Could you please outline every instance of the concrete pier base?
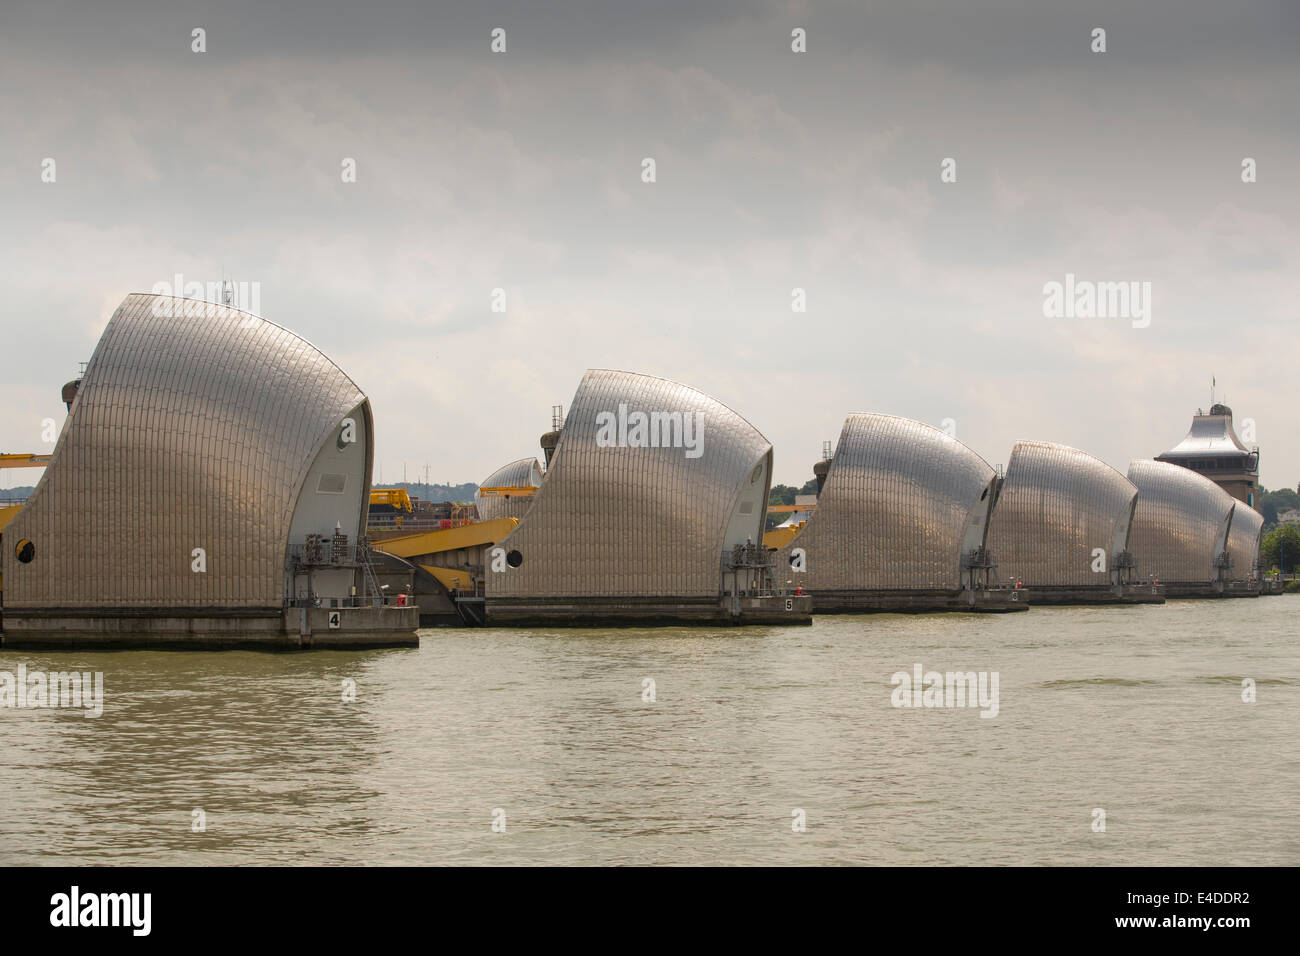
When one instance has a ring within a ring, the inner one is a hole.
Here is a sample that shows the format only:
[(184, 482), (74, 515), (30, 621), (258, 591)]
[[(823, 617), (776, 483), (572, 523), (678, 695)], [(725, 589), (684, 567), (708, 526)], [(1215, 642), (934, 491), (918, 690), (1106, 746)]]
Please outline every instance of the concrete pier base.
[(1166, 599), (1164, 585), (1133, 584), (1123, 585), (1087, 587), (1026, 587), (1020, 590), (1032, 606), (1069, 605), (1107, 605), (1164, 604)]
[(217, 649), (245, 647), (281, 650), (312, 647), (342, 648), (418, 646), (418, 607), (388, 607), (373, 608), (204, 609), (174, 612), (125, 611), (121, 609), (31, 610), (5, 609), (0, 643), (5, 647), (36, 647), (48, 649), (127, 648)]
[(1223, 597), (1232, 598), (1253, 598), (1261, 596), (1264, 592), (1259, 582), (1252, 584), (1245, 582), (1232, 582), (1225, 586)]
[(805, 595), (665, 599), (659, 598), (569, 598), (560, 599), (489, 598), (486, 603), (486, 619), (489, 626), (531, 627), (536, 626), (607, 627), (632, 626), (739, 625), (811, 624), (812, 597)]
[(299, 646), (317, 648), (354, 648), (396, 646), (418, 646), (419, 607), (386, 605), (378, 607), (369, 606), (337, 608), (316, 607), (284, 609), (284, 631), (291, 638), (297, 635)]
[(1028, 604), (1021, 591), (1008, 588), (951, 591), (936, 589), (889, 590), (819, 591), (812, 592), (814, 613), (939, 613), (946, 612), (1007, 613), (1027, 610)]
[[(813, 605), (811, 594), (797, 595), (783, 595), (739, 598), (737, 603), (724, 597), (723, 606), (730, 605), (731, 623), (742, 625), (767, 624), (771, 625), (794, 624), (811, 624)], [(739, 615), (734, 614), (738, 603)]]
[(1217, 599), (1225, 596), (1224, 587), (1221, 583), (1205, 582), (1166, 582), (1162, 581), (1160, 585), (1168, 599)]
[(1268, 590), (1266, 581), (1263, 586), (1257, 583), (1252, 585), (1246, 582), (1232, 582), (1225, 584), (1191, 584), (1175, 582), (1166, 583), (1162, 582), (1160, 586), (1165, 590), (1166, 597), (1170, 599), (1202, 599), (1251, 598), (1269, 594), (1282, 593), (1281, 587), (1274, 591)]

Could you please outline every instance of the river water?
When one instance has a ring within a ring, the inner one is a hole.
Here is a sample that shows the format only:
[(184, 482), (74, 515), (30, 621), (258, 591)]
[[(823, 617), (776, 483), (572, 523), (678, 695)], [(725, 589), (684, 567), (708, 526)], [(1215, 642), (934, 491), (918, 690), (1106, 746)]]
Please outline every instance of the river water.
[[(103, 715), (88, 719), (78, 709), (0, 709), (0, 864), (1085, 864), (1300, 864), (1300, 660), (1295, 627), (1300, 595), (1249, 600), (1183, 601), (1149, 607), (1037, 609), (1017, 615), (822, 616), (803, 628), (564, 630), (430, 630), (417, 649), (353, 652), (0, 652), (0, 671), (102, 671)], [(891, 674), (928, 670), (997, 673), (998, 709), (892, 706)], [(1245, 678), (1255, 681), (1255, 702), (1242, 702)]]

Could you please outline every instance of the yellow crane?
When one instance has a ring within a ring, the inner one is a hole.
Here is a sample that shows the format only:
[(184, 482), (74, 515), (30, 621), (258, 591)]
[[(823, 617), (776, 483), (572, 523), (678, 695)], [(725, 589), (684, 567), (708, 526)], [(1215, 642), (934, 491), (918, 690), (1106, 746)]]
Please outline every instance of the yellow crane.
[(392, 489), (372, 489), (370, 492), (369, 505), (387, 505), (399, 510), (411, 513), (414, 509), (407, 490), (403, 488), (396, 488)]

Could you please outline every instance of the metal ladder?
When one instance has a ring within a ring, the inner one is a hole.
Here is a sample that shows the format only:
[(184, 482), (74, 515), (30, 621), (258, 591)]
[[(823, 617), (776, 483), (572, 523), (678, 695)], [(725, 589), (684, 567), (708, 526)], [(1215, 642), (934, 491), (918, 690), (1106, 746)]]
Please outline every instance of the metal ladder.
[(369, 546), (365, 539), (361, 538), (359, 542), (357, 557), (364, 571), (365, 583), (372, 597), (383, 599), (384, 596), (374, 572), (369, 556)]

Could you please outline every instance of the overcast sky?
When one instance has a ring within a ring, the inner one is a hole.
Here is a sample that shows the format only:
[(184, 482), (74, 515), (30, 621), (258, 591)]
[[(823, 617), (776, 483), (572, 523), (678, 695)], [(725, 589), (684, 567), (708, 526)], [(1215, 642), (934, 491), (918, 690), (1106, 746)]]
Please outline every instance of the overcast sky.
[[(849, 411), (880, 411), (956, 427), (956, 436), (997, 465), (1021, 437), (1070, 443), (1118, 467), (1174, 446), (1209, 397), (1212, 375), (1239, 419), (1254, 418), (1266, 487), (1300, 483), (1300, 324), (1300, 5), (1293, 2), (815, 2), (467, 3), (457, 12), (427, 2), (80, 2), (5, 0), (0, 27), (0, 451), (41, 451), (41, 419), (64, 417), (59, 397), (123, 296), (173, 279), (259, 282), (261, 314), (316, 343), (359, 383), (375, 407), (377, 476), (453, 482), (478, 481), (507, 461), (536, 453), (553, 404), (569, 404), (584, 368), (619, 367), (684, 381), (733, 406), (776, 445), (776, 480), (800, 485)], [(1045, 318), (1043, 286), (1070, 274), (1094, 282), (1151, 282), (1150, 325), (1139, 329), (1127, 318)], [(0, 487), (36, 483), (38, 471), (0, 471)], [(490, 51), (492, 29), (505, 29), (506, 53)], [(791, 51), (793, 29), (807, 30), (807, 52)], [(941, 182), (941, 161), (955, 159), (957, 182)], [(206, 53), (191, 52), (193, 29), (206, 30)], [(807, 312), (792, 312), (792, 289), (805, 289)], [(1244, 158), (1256, 160), (1257, 182), (1242, 182)], [(492, 289), (505, 289), (506, 312), (492, 312)], [(1106, 53), (1091, 52), (1096, 27), (1106, 29)], [(345, 157), (356, 160), (356, 182), (341, 181)], [(644, 158), (655, 159), (657, 181), (642, 182)], [(42, 182), (44, 159), (55, 159), (55, 182)]]

